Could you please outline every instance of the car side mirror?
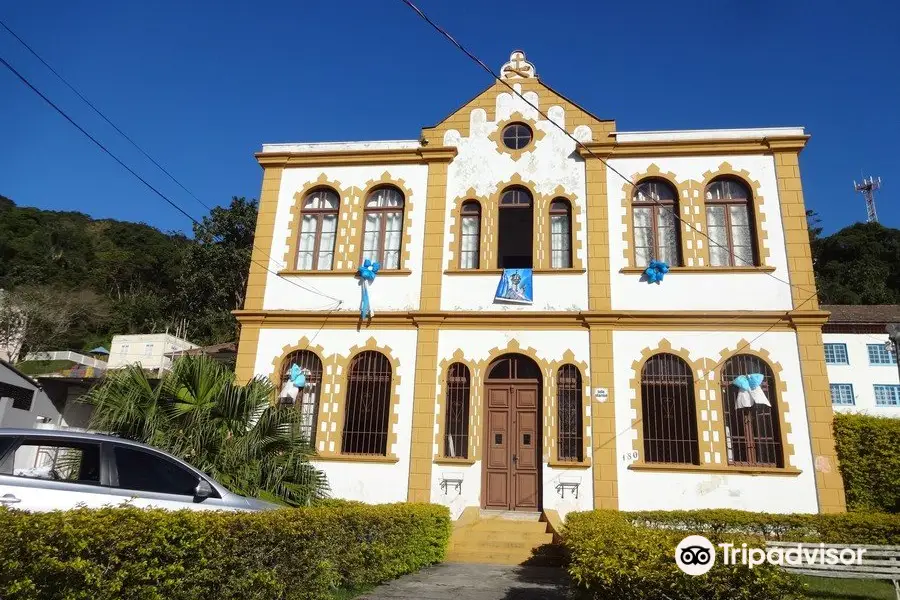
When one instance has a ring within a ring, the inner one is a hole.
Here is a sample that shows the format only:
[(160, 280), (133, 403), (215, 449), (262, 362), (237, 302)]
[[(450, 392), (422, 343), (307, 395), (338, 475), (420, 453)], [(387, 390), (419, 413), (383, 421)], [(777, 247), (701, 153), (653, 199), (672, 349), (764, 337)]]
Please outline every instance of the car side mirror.
[(210, 484), (204, 479), (200, 479), (195, 489), (194, 495), (196, 499), (202, 500), (207, 498), (213, 495), (213, 490)]

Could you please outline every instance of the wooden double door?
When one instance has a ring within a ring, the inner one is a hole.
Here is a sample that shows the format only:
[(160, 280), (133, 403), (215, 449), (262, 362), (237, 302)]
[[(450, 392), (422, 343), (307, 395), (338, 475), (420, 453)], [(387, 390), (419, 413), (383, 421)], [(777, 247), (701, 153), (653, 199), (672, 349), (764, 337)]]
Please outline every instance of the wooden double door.
[(538, 382), (490, 382), (485, 385), (486, 392), (483, 475), (483, 504), (485, 509), (533, 511), (540, 511), (540, 490), (541, 444), (539, 411), (540, 395)]

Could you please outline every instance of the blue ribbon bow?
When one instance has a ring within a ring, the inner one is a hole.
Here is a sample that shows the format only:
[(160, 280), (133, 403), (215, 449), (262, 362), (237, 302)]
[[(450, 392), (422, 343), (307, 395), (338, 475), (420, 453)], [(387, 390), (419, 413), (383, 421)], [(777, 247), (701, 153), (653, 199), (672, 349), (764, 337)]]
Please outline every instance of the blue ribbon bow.
[(300, 388), (304, 388), (306, 384), (306, 377), (305, 373), (301, 370), (299, 366), (293, 363), (290, 370), (289, 378), (295, 387)]
[(371, 309), (368, 292), (368, 287), (374, 280), (380, 268), (380, 264), (369, 259), (365, 259), (362, 265), (357, 268), (357, 275), (361, 280), (361, 284), (362, 292), (360, 308), (360, 318), (364, 320), (372, 317), (374, 313)]
[(749, 375), (743, 375), (736, 377), (733, 381), (733, 385), (743, 391), (749, 391), (760, 387), (761, 384), (764, 379), (764, 375), (758, 373), (754, 373)]
[(644, 272), (644, 274), (648, 283), (660, 283), (670, 268), (668, 264), (662, 261), (651, 260)]

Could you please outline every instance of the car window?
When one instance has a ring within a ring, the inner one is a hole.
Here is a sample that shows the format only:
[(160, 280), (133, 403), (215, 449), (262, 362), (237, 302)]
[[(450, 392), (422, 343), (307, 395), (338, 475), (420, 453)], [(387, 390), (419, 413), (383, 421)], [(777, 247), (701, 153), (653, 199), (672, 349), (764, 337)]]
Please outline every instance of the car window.
[(43, 439), (26, 439), (7, 458), (0, 467), (0, 473), (27, 478), (94, 484), (100, 484), (100, 444)]
[(173, 462), (146, 452), (136, 449), (117, 445), (114, 450), (115, 460), (118, 473), (118, 487), (123, 489), (189, 496), (193, 497), (200, 478), (190, 471), (179, 466)]

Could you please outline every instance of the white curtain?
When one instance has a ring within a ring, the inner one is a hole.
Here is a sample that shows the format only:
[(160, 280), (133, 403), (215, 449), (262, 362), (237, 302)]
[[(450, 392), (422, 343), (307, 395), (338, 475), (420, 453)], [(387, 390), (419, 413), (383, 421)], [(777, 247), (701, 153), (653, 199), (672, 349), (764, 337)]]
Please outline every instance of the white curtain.
[(633, 226), (635, 265), (639, 267), (644, 267), (648, 265), (653, 255), (652, 224), (652, 207), (633, 207)]
[(313, 269), (313, 251), (315, 243), (317, 223), (317, 218), (312, 215), (303, 215), (299, 244), (296, 268), (300, 270), (309, 270)]
[(706, 210), (707, 214), (707, 233), (709, 237), (709, 244), (710, 262), (711, 266), (727, 266), (731, 265), (730, 254), (728, 247), (728, 234), (726, 229), (725, 206), (707, 206)]
[(466, 269), (474, 269), (478, 268), (478, 247), (480, 223), (480, 218), (477, 216), (467, 216), (462, 219), (461, 257), (460, 264), (461, 268)]
[(330, 214), (322, 216), (322, 226), (317, 263), (317, 270), (331, 270), (332, 268), (336, 231), (337, 215)]
[(657, 241), (657, 259), (667, 263), (669, 266), (678, 266), (677, 225), (673, 209), (667, 207), (665, 208), (657, 208), (657, 230), (659, 239)]
[(746, 205), (731, 205), (729, 209), (731, 220), (731, 231), (734, 250), (734, 264), (738, 266), (753, 265), (753, 256), (750, 224)]
[(571, 268), (570, 235), (570, 224), (568, 215), (551, 215), (551, 268)]
[(380, 260), (380, 253), (379, 240), (381, 227), (382, 213), (367, 213), (365, 216), (365, 230), (363, 244), (363, 259), (369, 259), (376, 263)]
[(400, 252), (402, 232), (402, 212), (391, 212), (386, 214), (387, 219), (385, 232), (384, 257), (382, 267), (389, 269), (398, 269), (400, 266)]

